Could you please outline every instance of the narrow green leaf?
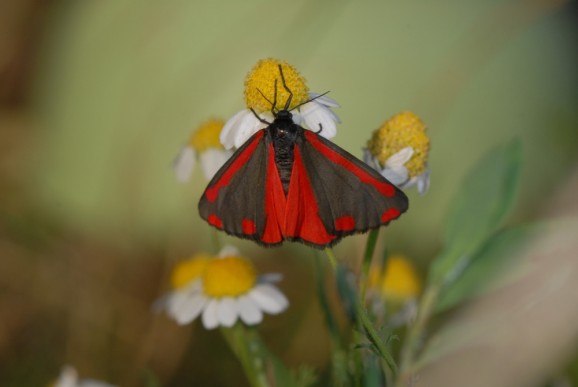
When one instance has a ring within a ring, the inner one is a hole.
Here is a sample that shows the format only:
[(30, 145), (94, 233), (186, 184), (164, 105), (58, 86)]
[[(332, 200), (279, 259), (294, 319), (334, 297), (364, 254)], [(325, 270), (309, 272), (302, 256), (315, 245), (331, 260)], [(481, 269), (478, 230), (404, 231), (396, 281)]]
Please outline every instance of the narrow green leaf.
[(519, 180), (521, 159), (521, 144), (517, 139), (507, 144), (496, 147), (478, 162), (466, 177), (455, 197), (449, 211), (444, 233), (445, 249), (433, 263), (430, 273), (430, 281), (441, 286), (448, 280), (453, 280), (452, 272), (466, 266), (473, 255), (498, 228), (513, 206)]

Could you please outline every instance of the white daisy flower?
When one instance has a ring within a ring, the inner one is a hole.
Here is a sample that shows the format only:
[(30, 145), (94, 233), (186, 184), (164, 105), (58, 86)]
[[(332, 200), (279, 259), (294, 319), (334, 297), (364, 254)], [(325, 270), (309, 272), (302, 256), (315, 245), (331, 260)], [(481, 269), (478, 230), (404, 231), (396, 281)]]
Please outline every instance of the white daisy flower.
[[(318, 132), (321, 136), (330, 139), (336, 136), (336, 124), (340, 122), (339, 118), (330, 108), (340, 107), (336, 101), (324, 95), (309, 92), (304, 80), (294, 67), (286, 62), (269, 58), (258, 62), (248, 75), (245, 84), (245, 99), (247, 108), (239, 112), (227, 121), (221, 132), (220, 139), (225, 149), (238, 148), (258, 131), (269, 126), (264, 122), (272, 123), (274, 118), (271, 112), (272, 108), (276, 110), (284, 109), (289, 94), (282, 84), (280, 67), (283, 71), (283, 78), (287, 87), (292, 93), (291, 103), (289, 107), (293, 115), (293, 119), (295, 123), (313, 131)], [(250, 110), (252, 109), (258, 114), (259, 118)]]
[(408, 188), (416, 186), (420, 195), (425, 194), (429, 188), (430, 174), (427, 162), (430, 144), (430, 140), (425, 131), (425, 124), (412, 112), (403, 112), (395, 115), (374, 132), (364, 152), (364, 161), (377, 170), (392, 183), (401, 188)]
[(240, 256), (238, 250), (230, 246), (225, 248), (220, 252), (218, 257), (196, 256), (175, 266), (172, 277), (173, 291), (161, 300), (162, 305), (169, 315), (181, 325), (188, 324), (200, 316), (204, 327), (209, 330), (220, 326), (231, 327), (239, 320), (248, 325), (253, 325), (261, 322), (265, 313), (272, 314), (279, 314), (288, 308), (288, 300), (274, 284), (282, 278), (279, 274), (269, 274), (258, 276), (254, 267), (248, 259)]
[(50, 386), (55, 387), (116, 387), (110, 384), (94, 380), (88, 379), (79, 380), (77, 371), (74, 367), (67, 365), (62, 368), (59, 378)]
[(229, 150), (224, 149), (219, 140), (219, 135), (224, 125), (223, 121), (212, 119), (202, 124), (191, 136), (189, 141), (181, 150), (173, 162), (173, 169), (178, 181), (183, 183), (189, 180), (196, 164), (198, 158), (202, 169), (207, 180), (211, 180), (214, 175), (229, 158), (233, 152)]
[(409, 188), (417, 185), (417, 190), (420, 195), (425, 194), (429, 188), (430, 178), (430, 172), (428, 167), (420, 174), (416, 176), (410, 176), (406, 163), (410, 160), (414, 153), (414, 149), (411, 147), (405, 147), (385, 160), (385, 165), (381, 167), (378, 160), (374, 157), (368, 149), (364, 149), (364, 153), (363, 157), (365, 162), (380, 172), (380, 174), (392, 183), (402, 189)]

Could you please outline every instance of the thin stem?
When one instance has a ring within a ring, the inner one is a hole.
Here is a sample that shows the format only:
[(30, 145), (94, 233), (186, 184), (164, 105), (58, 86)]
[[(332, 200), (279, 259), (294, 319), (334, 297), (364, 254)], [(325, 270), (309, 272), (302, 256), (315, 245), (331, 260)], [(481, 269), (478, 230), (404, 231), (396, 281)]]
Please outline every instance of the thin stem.
[(330, 247), (326, 247), (324, 251), (328, 258), (334, 272), (336, 271), (337, 267), (337, 260), (332, 249)]
[[(331, 359), (332, 365), (332, 376), (334, 385), (340, 386), (345, 385), (346, 377), (346, 355), (337, 323), (332, 313), (325, 287), (325, 277), (321, 257), (317, 257), (315, 260), (316, 288), (319, 301), (329, 333), (332, 350), (332, 355)], [(335, 258), (331, 250), (328, 247), (325, 251), (330, 258), (330, 262), (333, 262), (333, 269), (335, 272)]]
[(264, 363), (260, 349), (260, 342), (256, 331), (247, 329), (242, 323), (238, 323), (231, 328), (222, 328), (221, 331), (228, 344), (240, 362), (251, 386), (256, 387), (269, 387), (264, 368)]
[(415, 357), (420, 348), (425, 329), (430, 318), (434, 310), (439, 292), (438, 286), (429, 286), (425, 291), (421, 299), (418, 309), (418, 313), (414, 322), (409, 328), (408, 335), (401, 352), (400, 365), (401, 370), (400, 375), (395, 386), (401, 387), (406, 385), (406, 382), (412, 378), (412, 368)]
[(362, 302), (365, 302), (366, 291), (369, 278), (369, 272), (377, 241), (379, 233), (379, 229), (374, 229), (369, 232), (368, 238), (366, 243), (366, 247), (362, 264), (362, 271), (360, 281), (360, 297)]
[(357, 316), (361, 325), (366, 333), (369, 339), (374, 346), (378, 350), (379, 354), (393, 374), (397, 374), (397, 366), (392, 356), (386, 347), (371, 321), (364, 306), (361, 302), (358, 302), (357, 307)]

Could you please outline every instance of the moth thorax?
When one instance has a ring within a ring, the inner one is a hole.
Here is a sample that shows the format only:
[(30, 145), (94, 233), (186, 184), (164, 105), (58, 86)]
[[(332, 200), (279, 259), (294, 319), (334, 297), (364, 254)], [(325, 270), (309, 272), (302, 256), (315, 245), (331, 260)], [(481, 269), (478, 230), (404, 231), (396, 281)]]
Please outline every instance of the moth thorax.
[(287, 196), (291, 176), (294, 158), (293, 149), (294, 151), (295, 134), (283, 129), (278, 129), (277, 134), (273, 139), (273, 144), (275, 152), (275, 161), (279, 175), (285, 194)]

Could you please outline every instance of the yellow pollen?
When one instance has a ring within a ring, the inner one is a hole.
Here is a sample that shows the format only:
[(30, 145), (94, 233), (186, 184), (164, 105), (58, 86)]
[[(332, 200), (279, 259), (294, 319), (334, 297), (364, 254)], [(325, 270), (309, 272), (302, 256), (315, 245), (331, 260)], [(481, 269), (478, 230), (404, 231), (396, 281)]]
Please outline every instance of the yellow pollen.
[(234, 297), (246, 293), (254, 286), (257, 277), (256, 272), (251, 262), (242, 257), (233, 256), (212, 260), (207, 266), (203, 278), (204, 293), (211, 297), (224, 297), (229, 296)]
[(224, 149), (219, 139), (219, 135), (225, 123), (221, 120), (217, 119), (210, 119), (199, 126), (197, 130), (194, 131), (189, 140), (189, 145), (198, 152), (201, 153), (210, 148)]
[(199, 254), (194, 256), (191, 258), (177, 263), (171, 274), (171, 284), (173, 289), (178, 289), (188, 285), (192, 281), (201, 277), (211, 259), (211, 256)]
[(387, 260), (386, 265), (381, 283), (381, 292), (384, 298), (393, 301), (402, 301), (417, 297), (421, 289), (421, 285), (420, 280), (413, 266), (408, 259), (400, 255), (392, 255)]
[(402, 149), (409, 146), (413, 147), (414, 153), (411, 158), (405, 165), (409, 172), (410, 177), (414, 177), (423, 173), (427, 166), (427, 162), (430, 145), (430, 140), (426, 133), (426, 126), (418, 116), (411, 112), (403, 112), (395, 115), (384, 123), (381, 127), (374, 131), (367, 145), (370, 152), (379, 162), (383, 168), (388, 158)]
[(258, 61), (246, 78), (244, 91), (246, 106), (253, 109), (258, 112), (271, 111), (273, 102), (275, 99), (275, 81), (277, 81), (276, 109), (280, 110), (284, 108), (289, 95), (286, 89), (284, 88), (279, 69), (279, 65), (281, 65), (285, 82), (288, 88), (293, 94), (292, 100), (289, 109), (290, 109), (308, 100), (308, 88), (304, 79), (293, 66), (284, 61), (269, 58)]

